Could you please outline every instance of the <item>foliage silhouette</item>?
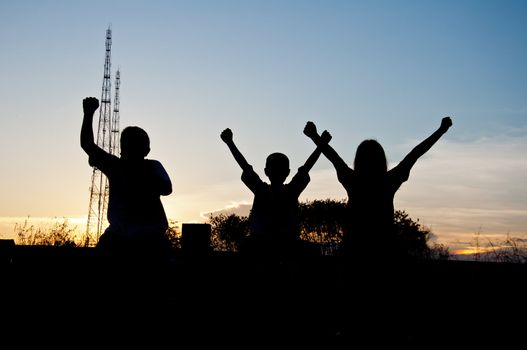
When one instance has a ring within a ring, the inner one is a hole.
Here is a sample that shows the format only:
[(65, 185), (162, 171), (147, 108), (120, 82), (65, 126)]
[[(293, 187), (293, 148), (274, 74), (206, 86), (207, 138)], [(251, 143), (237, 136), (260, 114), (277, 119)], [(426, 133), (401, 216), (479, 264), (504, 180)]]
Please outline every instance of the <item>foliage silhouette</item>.
[(65, 217), (62, 222), (54, 222), (51, 227), (47, 228), (39, 227), (29, 223), (29, 219), (26, 219), (23, 224), (16, 223), (14, 229), (16, 236), (16, 243), (20, 245), (37, 245), (64, 246), (75, 247), (80, 245), (80, 241), (76, 241), (76, 227), (71, 227), (67, 219)]
[(323, 200), (304, 201), (300, 204), (301, 226), (301, 238), (312, 243), (319, 244), (324, 254), (332, 255), (335, 252), (344, 234), (346, 218), (346, 204), (345, 200), (338, 200), (327, 199)]
[(165, 232), (165, 236), (172, 250), (176, 250), (181, 248), (181, 236), (182, 238), (181, 232), (177, 224), (177, 221), (168, 219), (168, 227), (166, 231)]
[[(346, 225), (346, 200), (341, 200), (326, 199), (300, 202), (301, 239), (317, 246), (321, 255), (332, 255), (336, 253), (343, 236)], [(447, 246), (429, 243), (432, 236), (431, 230), (421, 225), (418, 220), (411, 219), (406, 211), (396, 210), (394, 217), (394, 222), (400, 247), (406, 251), (409, 257), (424, 259), (446, 259), (450, 256)], [(220, 251), (237, 251), (242, 240), (249, 234), (248, 224), (248, 217), (234, 214), (221, 214), (210, 217), (209, 223), (211, 223), (213, 248)]]
[(414, 222), (405, 211), (396, 210), (394, 214), (394, 220), (395, 230), (397, 237), (397, 242), (399, 242), (400, 248), (405, 251), (407, 256), (419, 258), (427, 258), (431, 257), (432, 251), (428, 244), (431, 234), (430, 230), (419, 223), (419, 218)]
[[(85, 236), (78, 236), (78, 226), (72, 226), (66, 217), (59, 221), (55, 221), (49, 226), (37, 226), (29, 223), (29, 217), (21, 224), (15, 222), (14, 230), (16, 237), (15, 241), (17, 245), (34, 245), (57, 246), (82, 247), (90, 247), (92, 246)], [(181, 248), (181, 233), (176, 221), (169, 219), (169, 226), (165, 233), (166, 238), (170, 243), (171, 248), (175, 250)]]
[(215, 216), (211, 215), (209, 218), (209, 222), (211, 225), (211, 243), (214, 249), (218, 251), (231, 251), (235, 252), (238, 251), (243, 240), (247, 238), (249, 234), (249, 224), (248, 217), (244, 216), (239, 216), (235, 214), (229, 214), (229, 215), (221, 213), (221, 214)]

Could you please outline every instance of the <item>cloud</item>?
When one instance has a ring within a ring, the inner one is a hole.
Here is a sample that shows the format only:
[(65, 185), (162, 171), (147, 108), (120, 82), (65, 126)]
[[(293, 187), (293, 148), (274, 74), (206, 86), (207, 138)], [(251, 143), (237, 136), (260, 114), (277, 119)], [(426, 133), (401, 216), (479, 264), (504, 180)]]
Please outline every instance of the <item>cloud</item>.
[(525, 154), (527, 147), (527, 134), (524, 129), (516, 130), (492, 137), (484, 137), (470, 141), (442, 140), (429, 151), (413, 168), (408, 182), (403, 184), (396, 196), (395, 203), (397, 208), (404, 209), (413, 217), (419, 217), (441, 237), (451, 239), (465, 235), (473, 235), (478, 232), (497, 237), (507, 235), (527, 236), (527, 183), (524, 178), (527, 173), (527, 158)]
[(232, 201), (230, 204), (223, 208), (218, 209), (204, 212), (201, 212), (200, 216), (204, 219), (208, 220), (210, 216), (216, 216), (222, 214), (230, 215), (231, 214), (235, 214), (239, 216), (248, 216), (252, 207), (252, 203), (243, 202), (237, 203)]

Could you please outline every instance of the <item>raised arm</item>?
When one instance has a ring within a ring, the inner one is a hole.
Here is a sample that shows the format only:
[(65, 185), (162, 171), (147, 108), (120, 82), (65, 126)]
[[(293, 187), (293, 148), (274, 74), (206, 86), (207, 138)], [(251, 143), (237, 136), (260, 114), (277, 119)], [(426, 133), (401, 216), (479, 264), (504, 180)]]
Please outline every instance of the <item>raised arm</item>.
[[(316, 149), (313, 151), (306, 161), (304, 165), (304, 169), (308, 172), (309, 172), (316, 162), (320, 156), (322, 152), (322, 150), (321, 146), (317, 145)], [(325, 130), (320, 137), (320, 143), (323, 145), (327, 145), (331, 139), (332, 137), (329, 132)]]
[(334, 166), (337, 170), (346, 168), (349, 169), (348, 165), (344, 161), (337, 153), (328, 143), (331, 138), (331, 134), (328, 140), (324, 143), (324, 133), (328, 133), (325, 131), (321, 137), (318, 133), (316, 127), (314, 123), (309, 121), (306, 125), (304, 129), (304, 134), (310, 138), (317, 146), (326, 157)]
[(245, 170), (249, 170), (251, 167), (239, 150), (235, 144), (233, 140), (233, 134), (231, 130), (232, 129), (226, 128), (221, 134), (221, 139), (226, 143), (230, 150), (233, 156), (241, 168), (245, 171)]
[(416, 161), (430, 149), (439, 139), (443, 134), (445, 134), (452, 125), (452, 121), (450, 117), (444, 117), (441, 122), (440, 127), (427, 138), (415, 147), (412, 150), (402, 161), (401, 164), (405, 166), (409, 169), (414, 165)]
[(82, 125), (81, 127), (80, 142), (82, 149), (89, 155), (93, 153), (98, 147), (94, 141), (93, 126), (93, 118), (94, 112), (99, 108), (99, 102), (97, 98), (93, 97), (88, 97), (83, 100), (83, 107), (84, 115)]

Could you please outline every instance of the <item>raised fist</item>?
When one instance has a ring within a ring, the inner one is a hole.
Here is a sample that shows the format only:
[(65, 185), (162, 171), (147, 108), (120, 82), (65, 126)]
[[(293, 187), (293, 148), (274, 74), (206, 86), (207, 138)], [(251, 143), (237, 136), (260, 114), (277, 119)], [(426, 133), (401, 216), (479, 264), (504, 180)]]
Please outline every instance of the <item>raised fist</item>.
[(313, 122), (309, 121), (308, 121), (305, 126), (303, 132), (305, 135), (311, 138), (316, 137), (317, 135), (317, 131), (316, 126)]
[(451, 118), (449, 117), (444, 117), (441, 122), (440, 128), (445, 131), (449, 129), (453, 124)]
[(99, 102), (97, 98), (93, 97), (86, 97), (83, 101), (83, 105), (84, 113), (87, 114), (92, 114), (97, 110), (99, 106)]
[(320, 138), (321, 142), (325, 143), (329, 143), (332, 138), (332, 135), (326, 130), (324, 130), (321, 135)]
[(227, 143), (232, 141), (233, 137), (233, 133), (232, 133), (231, 129), (227, 128), (228, 129), (223, 130), (220, 136), (223, 141)]

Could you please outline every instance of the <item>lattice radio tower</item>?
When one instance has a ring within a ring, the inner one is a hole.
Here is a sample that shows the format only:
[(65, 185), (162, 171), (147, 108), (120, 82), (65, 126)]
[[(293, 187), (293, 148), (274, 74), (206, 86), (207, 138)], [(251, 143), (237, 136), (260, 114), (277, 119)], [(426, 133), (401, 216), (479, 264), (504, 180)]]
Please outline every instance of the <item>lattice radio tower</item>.
[[(104, 71), (102, 89), (102, 93), (100, 101), (100, 110), (96, 140), (97, 145), (111, 154), (119, 155), (119, 140), (120, 136), (119, 125), (119, 102), (120, 74), (119, 69), (116, 74), (115, 89), (115, 96), (113, 114), (111, 108), (111, 51), (112, 37), (111, 26), (106, 30), (105, 56)], [(86, 241), (87, 245), (93, 245), (97, 243), (108, 224), (106, 215), (108, 203), (109, 187), (108, 179), (99, 169), (93, 167), (90, 191), (89, 209), (87, 222), (86, 237)]]

